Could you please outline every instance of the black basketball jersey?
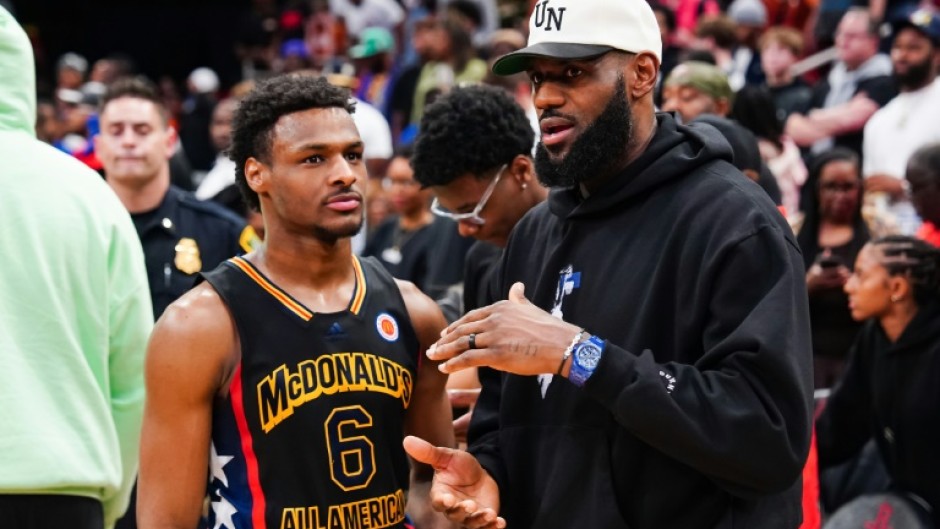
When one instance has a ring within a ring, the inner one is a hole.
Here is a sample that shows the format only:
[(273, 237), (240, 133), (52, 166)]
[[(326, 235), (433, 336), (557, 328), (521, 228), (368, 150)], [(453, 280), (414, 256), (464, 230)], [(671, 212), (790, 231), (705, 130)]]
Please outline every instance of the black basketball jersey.
[(241, 354), (228, 394), (214, 403), (208, 493), (211, 500), (209, 527), (235, 529), (308, 529), (404, 527), (404, 509), (409, 479), (409, 463), (402, 447), (404, 415), (412, 396), (419, 359), (419, 345), (399, 290), (392, 277), (375, 260), (352, 258), (357, 283), (348, 309), (335, 313), (314, 313), (276, 286), (246, 259), (232, 258), (204, 276), (229, 307), (239, 335)]

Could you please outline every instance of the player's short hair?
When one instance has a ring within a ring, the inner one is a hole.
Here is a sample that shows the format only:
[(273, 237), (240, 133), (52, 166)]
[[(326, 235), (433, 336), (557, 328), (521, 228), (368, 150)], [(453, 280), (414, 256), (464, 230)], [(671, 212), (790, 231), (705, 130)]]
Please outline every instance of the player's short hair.
[(347, 90), (330, 84), (324, 79), (306, 74), (288, 74), (271, 78), (260, 83), (243, 98), (234, 115), (232, 127), (232, 141), (228, 155), (236, 164), (236, 182), (249, 206), (260, 211), (260, 201), (258, 195), (247, 184), (244, 167), (247, 160), (251, 157), (269, 164), (273, 129), (278, 120), (285, 115), (316, 108), (341, 108), (352, 114), (355, 109), (355, 102), (351, 99)]

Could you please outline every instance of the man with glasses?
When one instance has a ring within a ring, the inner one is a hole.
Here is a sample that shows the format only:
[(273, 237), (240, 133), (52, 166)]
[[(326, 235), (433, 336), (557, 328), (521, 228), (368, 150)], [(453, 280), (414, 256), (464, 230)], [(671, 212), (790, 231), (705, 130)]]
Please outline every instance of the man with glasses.
[[(404, 439), (407, 452), (436, 469), (430, 493), (434, 507), (465, 527), (652, 529), (795, 529), (801, 522), (801, 472), (809, 449), (812, 420), (811, 344), (803, 264), (793, 233), (764, 192), (732, 166), (730, 147), (713, 127), (679, 125), (671, 114), (654, 112), (653, 93), (659, 74), (661, 40), (655, 16), (646, 0), (550, 0), (537, 3), (530, 21), (529, 46), (495, 61), (495, 74), (528, 73), (542, 131), (534, 162), (538, 178), (552, 188), (546, 202), (533, 208), (513, 229), (498, 271), (499, 302), (470, 312), (447, 328), (426, 355), (448, 373), (483, 365), (502, 372), (498, 385), (484, 385), (470, 428), (469, 453), (433, 446), (412, 436)], [(513, 185), (503, 176), (480, 215), (489, 226), (492, 205), (513, 199)], [(472, 211), (474, 202), (449, 201), (439, 192), (441, 204), (458, 213)]]
[(794, 112), (789, 115), (785, 124), (785, 132), (797, 145), (811, 150), (812, 154), (817, 155), (835, 146), (846, 147), (862, 157), (863, 136), (866, 124), (871, 117), (897, 94), (897, 88), (891, 76), (892, 64), (886, 55), (879, 53), (879, 34), (878, 23), (873, 20), (867, 8), (857, 6), (845, 13), (838, 25), (835, 35), (835, 47), (839, 56), (826, 78), (815, 84), (809, 108), (803, 113)]
[(457, 222), (460, 235), (478, 240), (468, 252), (464, 278), (464, 307), (468, 310), (497, 301), (488, 292), (487, 285), (492, 277), (493, 265), (508, 241), (510, 231), (526, 212), (546, 198), (547, 190), (537, 182), (531, 151), (534, 143), (534, 133), (523, 109), (505, 92), (493, 87), (478, 85), (457, 88), (428, 107), (421, 121), (421, 133), (417, 136), (412, 164), (417, 182), (435, 192), (431, 210), (434, 214)]
[(450, 286), (460, 282), (464, 257), (472, 242), (459, 236), (455, 223), (449, 219), (433, 215), (429, 207), (432, 192), (422, 188), (414, 178), (410, 164), (411, 148), (405, 147), (397, 151), (390, 163), (382, 184), (390, 204), (396, 215), (387, 219), (371, 234), (363, 252), (363, 256), (374, 256), (395, 278), (412, 282), (423, 292), (433, 299), (440, 298)]
[[(525, 112), (506, 91), (487, 86), (467, 86), (456, 89), (429, 106), (424, 114), (412, 161), (417, 181), (435, 193), (431, 210), (436, 216), (457, 222), (460, 234), (478, 240), (467, 253), (463, 272), (462, 313), (497, 301), (495, 286), (497, 265), (512, 229), (525, 213), (546, 198), (547, 190), (537, 182), (531, 153), (534, 142), (534, 133)], [(499, 372), (482, 369), (477, 380), (475, 370), (466, 370), (451, 377), (447, 385), (449, 390), (471, 390), (489, 382), (499, 384)], [(472, 393), (452, 392), (457, 439), (463, 441), (470, 416), (467, 407), (473, 403)], [(468, 395), (472, 398), (459, 401)]]

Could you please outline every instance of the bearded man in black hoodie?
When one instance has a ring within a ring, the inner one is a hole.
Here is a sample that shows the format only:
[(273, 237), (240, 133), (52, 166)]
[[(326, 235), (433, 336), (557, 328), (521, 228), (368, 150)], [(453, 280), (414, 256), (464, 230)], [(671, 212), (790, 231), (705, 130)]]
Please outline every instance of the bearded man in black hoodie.
[(711, 126), (679, 126), (671, 115), (654, 113), (653, 96), (662, 48), (654, 15), (644, 0), (546, 0), (535, 4), (528, 47), (500, 58), (493, 67), (497, 74), (528, 72), (543, 134), (535, 157), (538, 177), (552, 189), (548, 201), (530, 211), (513, 230), (501, 264), (499, 291), (509, 299), (471, 312), (447, 328), (428, 354), (446, 373), (478, 365), (503, 371), (500, 381), (484, 387), (471, 424), (469, 453), (434, 446), (414, 437), (404, 440), (407, 452), (436, 469), (431, 495), (434, 506), (465, 527), (648, 529), (794, 529), (801, 523), (801, 471), (807, 454), (811, 431), (812, 388), (809, 322), (802, 258), (792, 232), (762, 190), (731, 165), (731, 148)]

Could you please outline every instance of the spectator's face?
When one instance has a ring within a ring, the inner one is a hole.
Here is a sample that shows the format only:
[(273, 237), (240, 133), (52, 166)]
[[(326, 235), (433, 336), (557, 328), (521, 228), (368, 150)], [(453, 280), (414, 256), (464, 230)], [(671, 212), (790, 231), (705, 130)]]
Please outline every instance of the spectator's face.
[(165, 76), (159, 80), (159, 92), (164, 106), (167, 110), (170, 116), (180, 116), (182, 113), (182, 98), (176, 85), (172, 78)]
[(940, 228), (940, 174), (940, 168), (928, 168), (912, 162), (907, 165), (906, 178), (910, 185), (911, 201), (920, 217), (930, 222), (936, 227)]
[(252, 157), (245, 162), (245, 174), (247, 183), (259, 196), (267, 230), (272, 231), (312, 234), (324, 241), (331, 242), (354, 235), (360, 230), (364, 213), (364, 188), (367, 176), (363, 155), (363, 143), (351, 115), (344, 108), (330, 108), (309, 109), (281, 116), (272, 129), (268, 156), (263, 160)]
[(71, 133), (83, 135), (86, 133), (86, 128), (88, 120), (93, 112), (93, 110), (90, 106), (77, 103), (58, 101), (58, 110), (61, 117), (62, 133)]
[(334, 36), (334, 28), (338, 23), (329, 12), (315, 12), (309, 19), (306, 26), (306, 34), (305, 41), (310, 51), (312, 63), (319, 67), (325, 64), (337, 54), (336, 43)]
[(718, 103), (714, 98), (692, 87), (672, 85), (664, 88), (663, 93), (662, 111), (674, 111), (678, 113), (684, 123), (688, 123), (703, 114), (725, 115), (727, 108), (723, 113)]
[[(520, 184), (516, 183), (511, 174), (511, 169), (507, 166), (482, 209), (478, 214), (485, 222), (481, 225), (466, 221), (458, 222), (458, 230), (461, 236), (468, 237), (488, 242), (501, 247), (505, 247), (510, 231), (524, 213), (517, 211), (522, 201), (512, 199), (512, 189)], [(447, 185), (431, 187), (441, 208), (456, 213), (471, 213), (482, 199), (487, 189), (494, 180), (498, 167), (480, 176), (469, 173), (456, 178)]]
[(228, 149), (231, 143), (231, 135), (232, 121), (235, 109), (237, 105), (236, 101), (232, 99), (226, 99), (217, 104), (213, 112), (212, 119), (210, 123), (210, 136), (214, 146), (219, 153)]
[(113, 61), (106, 59), (100, 59), (94, 63), (89, 80), (99, 82), (106, 85), (110, 85), (117, 78), (118, 72), (118, 67)]
[(891, 278), (886, 268), (880, 263), (881, 253), (873, 244), (866, 244), (858, 254), (853, 272), (843, 288), (849, 298), (849, 309), (854, 320), (861, 321), (871, 318), (876, 318), (888, 313), (891, 308)]
[(437, 58), (437, 48), (438, 46), (437, 39), (441, 38), (441, 32), (437, 25), (430, 21), (423, 21), (416, 26), (412, 39), (413, 46), (416, 52), (422, 59), (429, 60), (433, 60)]
[(391, 213), (391, 207), (387, 198), (387, 193), (377, 181), (370, 179), (367, 184), (368, 188), (367, 201), (367, 223), (370, 230), (374, 229), (380, 225)]
[(443, 26), (437, 24), (432, 31), (430, 40), (432, 57), (434, 60), (443, 61), (448, 59), (452, 53), (452, 42), (450, 36)]
[(84, 81), (84, 73), (70, 67), (64, 67), (59, 70), (57, 76), (58, 88), (79, 89)]
[(59, 139), (59, 132), (60, 126), (57, 113), (54, 105), (50, 103), (39, 103), (37, 106), (37, 120), (35, 125), (37, 138), (48, 143), (52, 143)]
[(853, 221), (858, 206), (861, 184), (857, 165), (851, 161), (837, 160), (826, 164), (820, 172), (819, 181), (819, 200), (821, 217), (834, 223), (849, 224)]
[(774, 77), (784, 77), (787, 73), (791, 66), (795, 63), (797, 59), (790, 49), (777, 42), (769, 42), (761, 51), (761, 63), (763, 71), (769, 76)]
[(103, 165), (107, 178), (112, 181), (129, 186), (142, 186), (152, 181), (163, 173), (169, 174), (168, 158), (172, 155), (176, 139), (175, 131), (166, 125), (157, 106), (152, 102), (145, 99), (130, 97), (122, 97), (111, 101), (103, 108), (100, 117), (100, 134), (95, 137), (96, 154)]
[(430, 191), (421, 189), (420, 185), (413, 177), (414, 173), (407, 159), (400, 157), (396, 157), (390, 162), (383, 185), (386, 189), (388, 199), (396, 212), (404, 216), (417, 214), (421, 211), (427, 209), (430, 201)]
[(936, 51), (931, 41), (921, 33), (911, 28), (905, 28), (898, 33), (893, 43), (891, 51), (891, 58), (895, 75), (902, 87), (918, 88), (924, 85), (936, 76)]
[(868, 17), (865, 13), (849, 12), (843, 17), (836, 31), (835, 42), (839, 57), (850, 69), (855, 69), (877, 53), (877, 38), (868, 32)]

